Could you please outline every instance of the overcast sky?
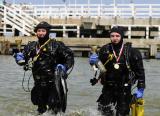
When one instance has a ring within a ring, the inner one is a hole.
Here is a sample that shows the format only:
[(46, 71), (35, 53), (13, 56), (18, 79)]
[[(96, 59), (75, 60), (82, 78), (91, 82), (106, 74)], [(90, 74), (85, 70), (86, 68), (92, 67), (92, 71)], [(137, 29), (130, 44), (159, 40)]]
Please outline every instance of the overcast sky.
[[(63, 4), (65, 0), (4, 0), (9, 3), (14, 3), (18, 4), (21, 3), (36, 4)], [(73, 4), (76, 2), (77, 4), (80, 3), (87, 4), (88, 2), (89, 1), (90, 1), (91, 4), (96, 4), (94, 3), (100, 4), (101, 1), (102, 1), (103, 4), (112, 4), (114, 0), (70, 0), (66, 0), (67, 3), (69, 3), (69, 2)], [(136, 3), (145, 4), (160, 4), (160, 0), (115, 0), (117, 3), (123, 3), (121, 4), (128, 3), (132, 2), (138, 4)]]

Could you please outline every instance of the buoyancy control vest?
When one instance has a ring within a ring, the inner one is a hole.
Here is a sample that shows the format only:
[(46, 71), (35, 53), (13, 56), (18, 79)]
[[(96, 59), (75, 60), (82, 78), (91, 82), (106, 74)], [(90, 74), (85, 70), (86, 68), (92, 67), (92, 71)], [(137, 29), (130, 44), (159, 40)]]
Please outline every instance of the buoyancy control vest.
[(111, 44), (104, 45), (100, 51), (99, 53), (99, 57), (101, 61), (102, 61), (105, 66), (107, 70), (106, 74), (101, 77), (105, 77), (101, 79), (102, 83), (101, 81), (102, 84), (106, 83), (102, 81), (115, 82), (113, 81), (120, 82), (121, 80), (121, 84), (122, 84), (126, 83), (131, 84), (135, 83), (135, 75), (133, 71), (131, 69), (131, 65), (130, 67), (131, 61), (130, 59), (131, 55), (131, 43), (125, 43), (124, 46), (123, 50), (123, 54), (120, 59), (120, 63), (117, 65), (119, 65), (118, 69), (119, 70), (115, 69), (114, 64), (116, 63), (115, 58), (111, 58), (113, 59), (111, 60), (110, 61), (106, 63), (106, 58), (107, 60), (109, 56), (113, 56), (113, 51), (111, 45)]
[[(29, 42), (28, 45), (26, 45), (24, 49), (24, 53), (26, 61), (27, 63), (30, 58), (32, 59), (33, 67), (32, 65), (32, 70), (36, 71), (37, 73), (39, 72), (43, 72), (42, 73), (44, 72), (42, 71), (54, 69), (54, 65), (55, 67), (58, 62), (59, 62), (63, 63), (64, 58), (63, 59), (59, 58), (61, 57), (58, 51), (62, 51), (61, 48), (63, 47), (63, 43), (55, 41), (51, 41), (46, 44), (42, 49), (39, 49), (40, 47), (38, 42), (36, 41), (32, 42)], [(36, 70), (39, 69), (39, 71), (37, 72)], [(37, 58), (35, 61), (34, 58)], [(41, 51), (38, 53), (36, 52)], [(59, 61), (60, 60), (62, 61)]]

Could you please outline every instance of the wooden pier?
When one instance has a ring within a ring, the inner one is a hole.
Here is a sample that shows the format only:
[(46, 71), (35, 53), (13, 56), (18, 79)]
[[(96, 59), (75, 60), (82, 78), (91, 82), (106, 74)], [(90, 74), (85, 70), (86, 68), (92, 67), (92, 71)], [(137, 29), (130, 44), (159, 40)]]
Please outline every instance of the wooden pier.
[[(81, 56), (86, 56), (88, 55), (90, 51), (90, 47), (93, 45), (97, 45), (99, 47), (103, 46), (105, 44), (110, 42), (110, 39), (108, 38), (57, 38), (56, 40), (62, 41), (75, 52), (76, 55)], [(133, 47), (140, 49), (140, 51), (144, 52), (150, 57), (154, 59), (160, 49), (160, 39), (124, 39), (125, 42), (131, 42)], [(37, 40), (36, 37), (4, 37), (0, 37), (0, 53), (3, 54), (7, 54), (12, 53), (13, 49), (16, 49), (17, 47), (16, 41), (18, 40), (22, 41), (21, 46), (22, 44), (22, 48), (20, 49), (23, 49), (23, 46), (29, 42), (30, 41), (35, 41)]]

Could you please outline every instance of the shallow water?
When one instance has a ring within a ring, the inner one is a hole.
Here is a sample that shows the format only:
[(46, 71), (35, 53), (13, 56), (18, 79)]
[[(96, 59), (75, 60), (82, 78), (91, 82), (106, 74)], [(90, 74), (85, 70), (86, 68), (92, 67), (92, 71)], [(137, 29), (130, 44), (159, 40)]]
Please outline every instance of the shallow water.
[[(23, 74), (24, 72), (22, 68), (16, 64), (12, 56), (5, 56), (1, 55), (0, 58), (0, 112), (0, 116), (35, 116), (36, 114), (36, 106), (32, 105), (31, 101), (30, 100), (30, 92), (25, 92), (22, 88), (22, 84)], [(75, 64), (74, 68), (67, 81), (69, 90), (68, 95), (68, 103), (66, 113), (61, 115), (70, 116), (100, 116), (100, 115), (96, 110), (97, 106), (96, 101), (101, 92), (102, 85), (98, 84), (95, 86), (91, 86), (89, 82), (90, 79), (94, 76), (94, 72), (92, 68), (88, 64), (88, 60), (87, 58), (83, 58), (77, 57), (79, 58), (75, 58)], [(160, 116), (160, 69), (160, 60), (144, 60), (144, 64), (146, 76), (146, 83), (147, 87), (145, 91), (145, 116)], [(26, 90), (27, 88), (27, 82), (31, 72), (27, 72), (26, 75), (24, 84), (25, 88)], [(31, 90), (33, 85), (33, 81), (31, 77), (29, 86)], [(48, 113), (43, 114), (43, 116), (51, 116), (50, 112), (46, 112)]]

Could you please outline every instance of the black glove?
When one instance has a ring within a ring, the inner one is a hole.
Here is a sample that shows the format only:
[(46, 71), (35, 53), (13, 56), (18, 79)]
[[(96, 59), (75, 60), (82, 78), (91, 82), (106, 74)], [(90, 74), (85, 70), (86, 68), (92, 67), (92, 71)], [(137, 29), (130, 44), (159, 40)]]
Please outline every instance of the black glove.
[(22, 68), (26, 71), (30, 70), (29, 69), (29, 65), (27, 64)]
[(90, 82), (93, 87), (98, 81), (98, 79), (94, 78), (89, 80), (91, 81)]

